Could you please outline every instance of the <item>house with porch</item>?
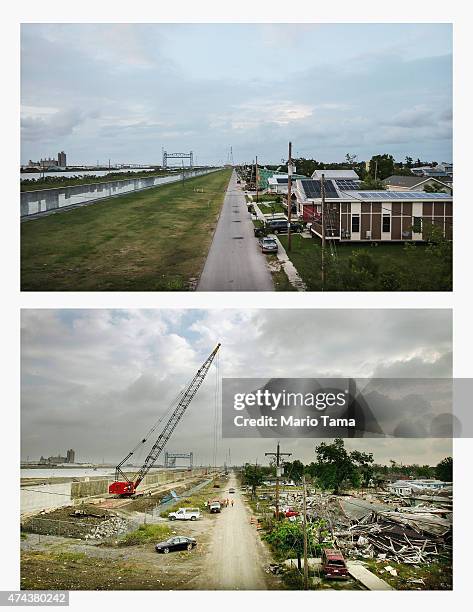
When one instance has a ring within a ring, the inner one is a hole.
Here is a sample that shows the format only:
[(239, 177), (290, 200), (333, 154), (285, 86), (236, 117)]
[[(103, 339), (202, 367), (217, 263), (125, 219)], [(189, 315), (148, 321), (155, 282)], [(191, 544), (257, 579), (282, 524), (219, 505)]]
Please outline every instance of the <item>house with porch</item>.
[[(421, 191), (403, 191), (397, 192), (384, 190), (370, 191), (359, 190), (356, 181), (351, 179), (329, 179), (324, 181), (325, 197), (325, 239), (341, 242), (397, 242), (410, 241), (421, 242), (425, 240), (432, 226), (440, 227), (447, 239), (452, 239), (452, 196), (445, 193), (428, 193)], [(297, 179), (295, 183), (294, 192), (297, 214), (303, 221), (312, 223), (310, 230), (313, 236), (322, 237), (322, 208), (321, 181), (312, 179)]]

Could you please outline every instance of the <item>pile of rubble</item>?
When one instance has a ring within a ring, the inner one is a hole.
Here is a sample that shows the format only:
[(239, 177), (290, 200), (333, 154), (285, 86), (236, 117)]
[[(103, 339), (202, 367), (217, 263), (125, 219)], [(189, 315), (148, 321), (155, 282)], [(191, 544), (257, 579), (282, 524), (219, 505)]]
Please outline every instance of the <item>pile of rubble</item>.
[[(330, 533), (330, 540), (349, 557), (381, 560), (409, 564), (428, 563), (441, 555), (450, 554), (452, 537), (452, 521), (453, 517), (451, 497), (445, 496), (441, 499), (426, 496), (418, 506), (409, 505), (414, 501), (407, 498), (400, 498), (390, 493), (382, 491), (356, 495), (338, 496), (319, 492), (307, 495), (307, 520), (325, 519)], [(302, 492), (294, 491), (283, 495), (283, 502), (299, 510), (302, 508)]]
[(21, 526), (24, 531), (41, 534), (92, 540), (98, 540), (123, 534), (129, 530), (131, 524), (128, 520), (108, 511), (88, 505), (83, 505), (79, 508), (64, 507), (47, 512), (44, 511), (23, 521)]
[(428, 508), (403, 508), (402, 511), (386, 511), (372, 512), (352, 525), (346, 530), (334, 533), (334, 538), (338, 547), (346, 551), (348, 555), (360, 555), (365, 558), (390, 559), (399, 563), (411, 564), (428, 563), (440, 553), (444, 553), (451, 549), (452, 526), (451, 517), (444, 517), (434, 508), (431, 513)]
[(88, 540), (93, 539), (100, 540), (106, 538), (113, 537), (127, 532), (129, 528), (128, 521), (118, 516), (112, 516), (107, 520), (93, 527), (89, 533), (85, 534), (84, 539)]

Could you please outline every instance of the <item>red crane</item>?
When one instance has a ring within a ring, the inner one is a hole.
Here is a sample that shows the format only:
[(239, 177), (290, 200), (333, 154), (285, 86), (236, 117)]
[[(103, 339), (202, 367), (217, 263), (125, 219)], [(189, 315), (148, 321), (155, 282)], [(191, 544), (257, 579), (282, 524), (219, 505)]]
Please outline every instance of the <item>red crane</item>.
[[(135, 494), (137, 488), (152, 467), (163, 450), (196, 393), (203, 382), (214, 359), (221, 345), (219, 343), (199, 369), (189, 385), (182, 395), (178, 403), (152, 447), (141, 468), (131, 479), (122, 471), (122, 467), (125, 463), (134, 453), (136, 448), (147, 441), (146, 437), (115, 467), (115, 481), (109, 485), (109, 493), (114, 495), (125, 496), (130, 496)], [(153, 427), (151, 431), (155, 431)]]

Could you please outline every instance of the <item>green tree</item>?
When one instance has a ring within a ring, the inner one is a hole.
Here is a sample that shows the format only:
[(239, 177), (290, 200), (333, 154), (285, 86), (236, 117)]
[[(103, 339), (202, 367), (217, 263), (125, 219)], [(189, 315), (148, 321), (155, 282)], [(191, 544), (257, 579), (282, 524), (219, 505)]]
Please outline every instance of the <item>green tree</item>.
[(276, 549), (278, 553), (286, 558), (292, 556), (296, 556), (298, 561), (298, 567), (301, 568), (301, 557), (303, 553), (303, 545), (304, 541), (303, 534), (303, 529), (301, 523), (289, 521), (285, 520), (275, 526), (266, 537), (267, 541)]
[(361, 476), (361, 484), (364, 486), (368, 486), (372, 477), (374, 472), (373, 465), (373, 461), (374, 461), (372, 453), (366, 453), (359, 451), (355, 450), (350, 453), (350, 457), (356, 466)]
[(438, 479), (448, 483), (453, 481), (453, 457), (445, 457), (442, 461), (438, 463), (435, 469), (435, 474)]
[[(298, 568), (301, 569), (301, 558), (303, 554), (304, 546), (303, 525), (299, 522), (294, 522), (285, 520), (273, 527), (273, 529), (266, 535), (266, 539), (281, 557), (287, 558), (295, 556), (298, 562)], [(325, 540), (329, 534), (326, 521), (323, 518), (307, 524), (307, 529), (308, 547), (312, 554), (319, 554), (324, 545)]]
[(284, 475), (288, 478), (292, 479), (295, 482), (302, 482), (302, 477), (304, 473), (304, 464), (299, 460), (295, 460), (291, 462), (288, 461), (284, 463)]
[(344, 441), (340, 438), (336, 438), (332, 444), (323, 442), (315, 448), (317, 458), (316, 465), (316, 476), (323, 489), (333, 489), (334, 493), (338, 494), (344, 482), (348, 482), (353, 486), (358, 486), (360, 479), (360, 475), (354, 461), (344, 447)]
[(264, 472), (260, 466), (255, 465), (247, 463), (245, 464), (242, 476), (243, 484), (251, 486), (252, 496), (253, 498), (256, 497), (256, 491), (258, 486), (261, 486), (264, 480)]
[(386, 190), (386, 186), (381, 179), (376, 180), (370, 176), (366, 176), (366, 178), (360, 183), (359, 188), (361, 190)]
[(446, 188), (442, 185), (439, 183), (434, 184), (436, 185), (430, 185), (428, 184), (424, 186), (424, 191), (427, 193), (445, 193)]
[(394, 174), (394, 156), (387, 154), (373, 156), (370, 161), (369, 173), (372, 178), (376, 178), (382, 180)]

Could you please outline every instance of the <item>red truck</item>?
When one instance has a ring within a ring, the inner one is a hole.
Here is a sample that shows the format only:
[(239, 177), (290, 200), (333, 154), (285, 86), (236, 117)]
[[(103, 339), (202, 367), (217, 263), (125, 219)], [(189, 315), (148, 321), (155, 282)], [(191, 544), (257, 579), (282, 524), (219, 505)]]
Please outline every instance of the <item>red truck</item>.
[(333, 549), (324, 549), (322, 553), (322, 571), (325, 578), (336, 579), (343, 579), (348, 578), (348, 570), (343, 556), (340, 551)]

